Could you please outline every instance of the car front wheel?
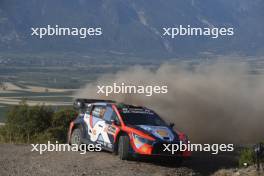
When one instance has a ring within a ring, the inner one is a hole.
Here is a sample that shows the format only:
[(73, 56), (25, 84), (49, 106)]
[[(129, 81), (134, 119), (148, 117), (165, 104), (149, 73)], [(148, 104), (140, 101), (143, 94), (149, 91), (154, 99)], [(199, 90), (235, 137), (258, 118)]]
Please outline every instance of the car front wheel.
[(129, 137), (125, 135), (126, 136), (120, 136), (118, 146), (118, 154), (120, 159), (123, 160), (129, 160), (131, 157), (129, 152), (130, 146), (130, 141)]

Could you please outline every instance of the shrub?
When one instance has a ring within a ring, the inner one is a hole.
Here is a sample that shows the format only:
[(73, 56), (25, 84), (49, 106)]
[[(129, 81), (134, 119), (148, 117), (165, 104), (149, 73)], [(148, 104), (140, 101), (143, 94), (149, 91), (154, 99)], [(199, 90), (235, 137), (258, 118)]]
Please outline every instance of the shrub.
[(0, 127), (0, 142), (12, 142), (19, 143), (40, 142), (55, 141), (65, 142), (66, 140), (68, 127), (70, 122), (76, 117), (76, 112), (72, 109), (62, 109), (56, 112), (54, 110), (52, 107), (43, 105), (32, 106), (32, 107), (28, 106), (26, 102), (22, 101), (19, 105), (11, 107), (8, 111), (7, 116), (6, 124), (4, 127)]
[(243, 149), (240, 154), (239, 161), (239, 166), (242, 167), (244, 166), (244, 163), (247, 163), (247, 165), (252, 165), (254, 163), (255, 157), (253, 149), (247, 148), (245, 149)]
[(43, 105), (39, 105), (31, 107), (27, 105), (25, 101), (22, 101), (19, 105), (11, 107), (8, 111), (7, 115), (6, 126), (6, 127), (11, 135), (12, 140), (22, 142), (29, 142), (32, 136), (36, 135), (37, 134), (42, 133), (48, 128), (51, 126), (51, 121), (54, 113), (51, 107)]
[[(249, 165), (253, 165), (252, 164), (256, 163), (257, 160), (256, 155), (254, 151), (254, 148), (247, 148), (243, 149), (240, 153), (239, 164), (241, 166), (243, 166), (245, 162), (246, 163)], [(262, 152), (261, 156), (258, 157), (260, 157), (259, 160), (260, 162), (264, 163), (264, 153)], [(260, 142), (263, 144), (264, 144), (264, 142)]]
[(75, 110), (71, 109), (62, 109), (54, 114), (52, 121), (52, 128), (48, 130), (53, 134), (53, 135), (55, 139), (61, 142), (66, 142), (68, 129), (69, 125), (72, 120), (76, 118), (77, 114), (77, 113)]
[(51, 134), (48, 130), (42, 133), (37, 134), (32, 137), (32, 141), (36, 143), (47, 143), (47, 141), (49, 141), (53, 142), (57, 140), (54, 138), (52, 132)]
[(4, 143), (8, 141), (7, 137), (8, 135), (7, 132), (8, 134), (6, 127), (4, 126), (0, 126), (0, 142), (3, 143)]

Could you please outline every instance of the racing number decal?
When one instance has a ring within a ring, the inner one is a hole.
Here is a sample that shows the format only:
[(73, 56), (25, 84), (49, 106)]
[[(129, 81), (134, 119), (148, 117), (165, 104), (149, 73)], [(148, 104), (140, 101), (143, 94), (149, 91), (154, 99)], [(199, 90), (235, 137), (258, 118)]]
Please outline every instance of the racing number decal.
[[(105, 133), (105, 128), (106, 126), (105, 121), (101, 120), (97, 121), (92, 129), (93, 133), (90, 136), (90, 140), (94, 142), (99, 141), (97, 142), (101, 141), (106, 143), (110, 143), (109, 137), (108, 136), (106, 132)], [(99, 139), (99, 138), (101, 135), (102, 139)], [(94, 132), (95, 130), (95, 134)]]

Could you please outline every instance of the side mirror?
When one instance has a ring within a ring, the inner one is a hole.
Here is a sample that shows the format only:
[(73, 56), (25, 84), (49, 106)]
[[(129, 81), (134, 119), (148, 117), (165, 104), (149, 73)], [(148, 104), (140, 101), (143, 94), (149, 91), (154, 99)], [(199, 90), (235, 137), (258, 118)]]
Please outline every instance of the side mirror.
[(116, 121), (118, 120), (111, 119), (110, 123), (111, 121), (111, 124), (115, 125), (120, 126), (120, 122)]
[(170, 123), (169, 126), (171, 128), (173, 128), (175, 124), (174, 123)]

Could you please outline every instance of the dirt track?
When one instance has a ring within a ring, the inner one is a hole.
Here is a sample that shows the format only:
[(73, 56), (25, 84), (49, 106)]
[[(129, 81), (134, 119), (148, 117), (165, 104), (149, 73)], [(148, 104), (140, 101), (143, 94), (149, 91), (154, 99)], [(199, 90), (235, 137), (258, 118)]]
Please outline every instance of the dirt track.
[(230, 157), (222, 156), (203, 155), (203, 156), (196, 154), (192, 160), (185, 162), (180, 168), (172, 164), (166, 164), (158, 162), (159, 161), (154, 162), (150, 160), (138, 161), (122, 161), (116, 156), (110, 153), (104, 152), (97, 153), (93, 152), (89, 152), (83, 156), (77, 152), (47, 152), (42, 155), (36, 152), (31, 152), (31, 146), (26, 145), (22, 145), (0, 144), (0, 176), (11, 175), (39, 175), (37, 176), (52, 175), (60, 176), (69, 175), (83, 176), (90, 175), (99, 175), (108, 176), (112, 175), (119, 176), (142, 176), (153, 175), (157, 176), (188, 175), (207, 175), (221, 168), (230, 167), (235, 164)]

